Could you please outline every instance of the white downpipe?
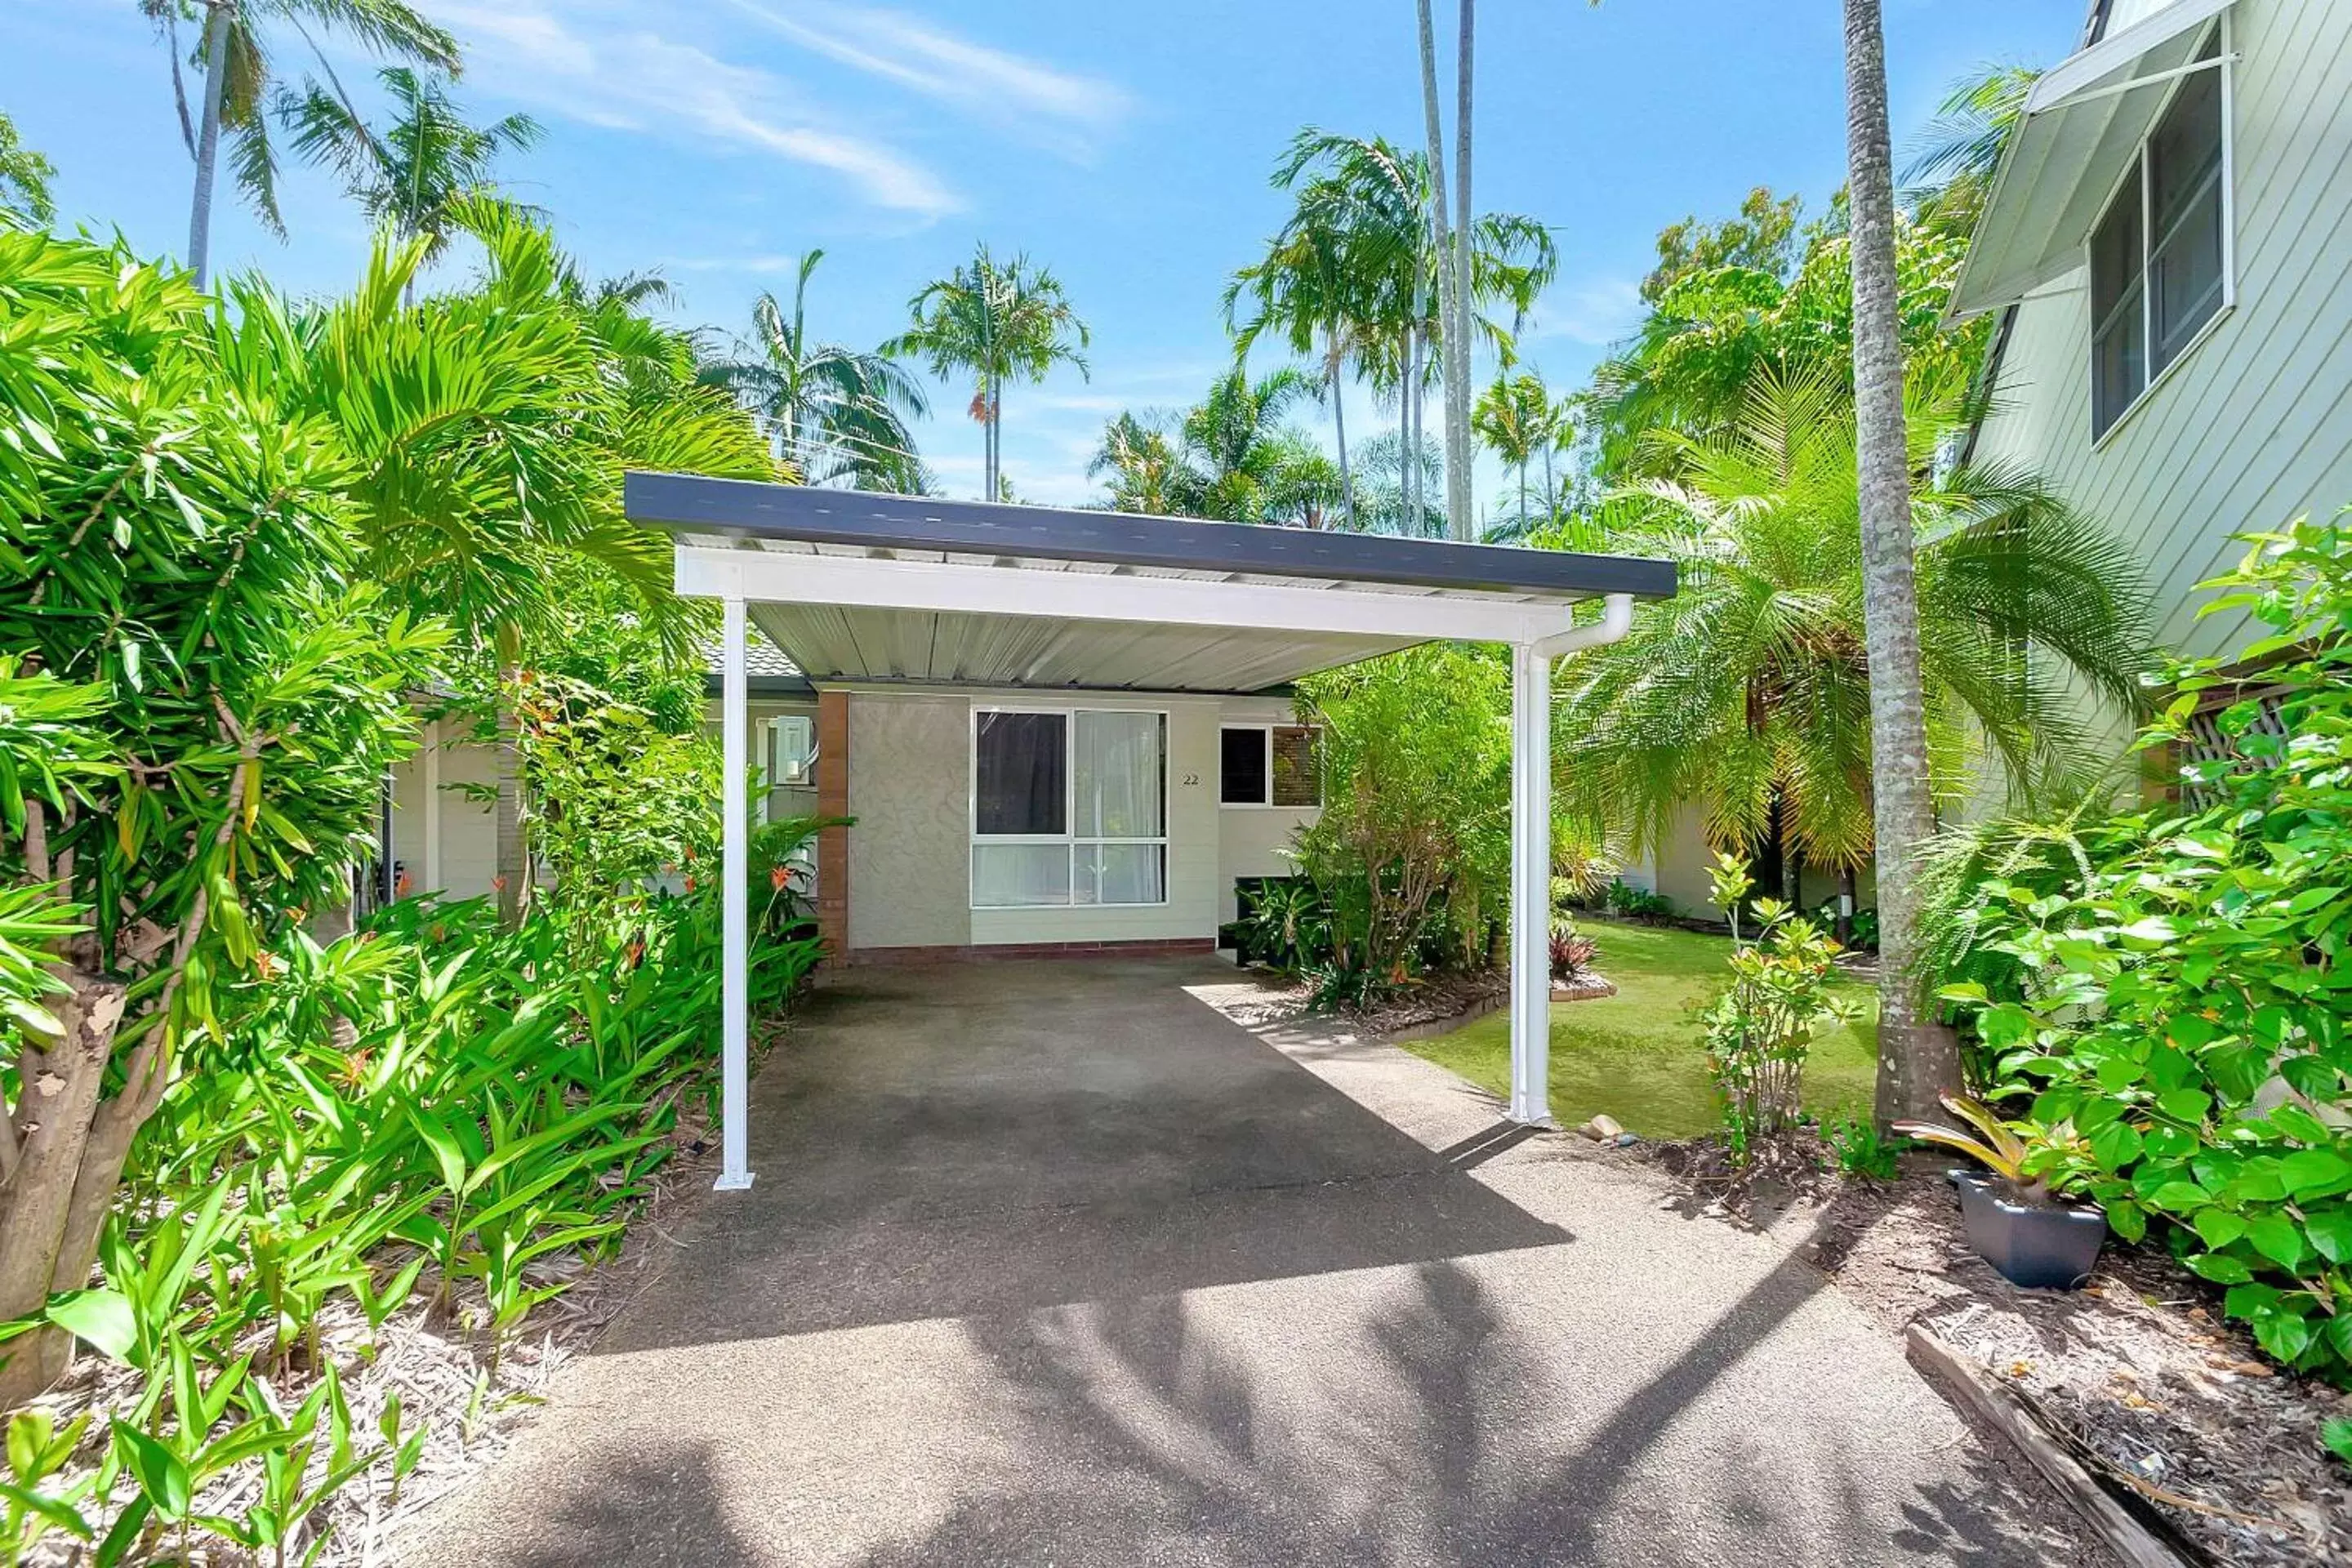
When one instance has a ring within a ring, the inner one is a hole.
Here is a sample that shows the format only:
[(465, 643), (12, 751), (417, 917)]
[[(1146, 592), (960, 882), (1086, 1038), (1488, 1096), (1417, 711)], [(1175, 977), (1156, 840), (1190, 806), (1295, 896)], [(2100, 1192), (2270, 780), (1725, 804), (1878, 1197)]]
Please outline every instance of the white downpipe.
[(1551, 659), (1622, 638), (1631, 627), (1634, 600), (1629, 595), (1611, 595), (1601, 622), (1513, 647), (1513, 721), (1511, 1001), (1511, 1088), (1507, 1116), (1521, 1124), (1549, 1121), (1548, 1089), (1550, 992), (1549, 952), (1552, 842)]
[(749, 764), (745, 601), (737, 595), (723, 598), (722, 760), (722, 1168), (715, 1190), (732, 1191), (750, 1188), (753, 1178), (748, 1167), (748, 914), (749, 836), (747, 776)]

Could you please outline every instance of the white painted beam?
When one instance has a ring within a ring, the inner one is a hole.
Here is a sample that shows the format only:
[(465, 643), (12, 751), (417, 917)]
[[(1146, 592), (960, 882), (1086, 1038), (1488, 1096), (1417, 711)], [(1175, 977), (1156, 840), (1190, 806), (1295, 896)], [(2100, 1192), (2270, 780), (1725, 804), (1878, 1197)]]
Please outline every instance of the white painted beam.
[(1570, 630), (1571, 605), (1560, 600), (1523, 601), (1440, 593), (1414, 594), (866, 558), (678, 545), (674, 579), (680, 595), (776, 603), (1238, 628), (1414, 639), (1533, 643)]
[(741, 596), (724, 598), (722, 626), (722, 1171), (714, 1186), (721, 1192), (749, 1188), (753, 1179), (748, 1165), (749, 911), (748, 711), (746, 606)]

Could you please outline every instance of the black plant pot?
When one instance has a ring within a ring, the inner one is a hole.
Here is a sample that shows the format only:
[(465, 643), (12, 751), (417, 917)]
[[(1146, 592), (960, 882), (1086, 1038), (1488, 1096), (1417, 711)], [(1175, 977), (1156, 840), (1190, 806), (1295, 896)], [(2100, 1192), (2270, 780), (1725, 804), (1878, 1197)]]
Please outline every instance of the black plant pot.
[(2029, 1205), (2004, 1195), (1994, 1178), (1974, 1170), (1953, 1170), (1948, 1176), (1958, 1192), (1968, 1238), (1975, 1251), (2011, 1283), (2024, 1288), (2063, 1289), (2075, 1289), (2090, 1278), (2108, 1231), (2105, 1215), (2095, 1206), (2082, 1205)]

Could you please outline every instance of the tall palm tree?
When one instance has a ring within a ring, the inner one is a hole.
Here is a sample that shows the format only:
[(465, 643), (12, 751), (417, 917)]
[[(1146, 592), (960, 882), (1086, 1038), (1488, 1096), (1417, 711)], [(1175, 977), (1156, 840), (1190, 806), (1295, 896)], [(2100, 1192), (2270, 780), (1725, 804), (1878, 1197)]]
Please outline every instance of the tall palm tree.
[(1090, 341), (1087, 328), (1070, 305), (1061, 284), (1048, 269), (1033, 266), (1024, 254), (1000, 265), (982, 244), (968, 267), (960, 265), (948, 279), (934, 280), (909, 300), (910, 328), (884, 347), (887, 353), (921, 359), (936, 376), (971, 373), (975, 387), (971, 411), (983, 429), (983, 495), (992, 501), (1002, 495), (1001, 432), (1004, 387), (1013, 381), (1040, 382), (1055, 363), (1067, 363), (1088, 374), (1083, 350)]
[(392, 103), (391, 119), (381, 127), (371, 126), (340, 91), (312, 80), (301, 93), (281, 91), (276, 110), (295, 154), (332, 170), (372, 220), (401, 241), (423, 238), (425, 265), (440, 260), (454, 231), (458, 203), (496, 198), (495, 164), (502, 154), (528, 150), (544, 136), (541, 125), (527, 114), (511, 113), (484, 127), (468, 123), (439, 78), (399, 65), (380, 69), (377, 77)]
[[(1686, 802), (1703, 809), (1706, 834), (1717, 846), (1752, 850), (1778, 843), (1785, 858), (1850, 873), (1879, 847), (1884, 795), (1916, 782), (1923, 794), (1954, 799), (1988, 771), (2019, 786), (2075, 770), (2094, 743), (2072, 726), (2072, 691), (2086, 686), (2132, 710), (2143, 701), (2137, 678), (2149, 666), (2147, 599), (2129, 545), (2074, 514), (2045, 482), (2011, 468), (1966, 466), (1923, 483), (1909, 505), (1917, 528), (1921, 763), (1912, 778), (1887, 764), (1873, 718), (1879, 664), (1869, 651), (1873, 562), (1865, 542), (1856, 413), (1832, 376), (1759, 377), (1735, 429), (1708, 438), (1663, 433), (1677, 448), (1676, 477), (1614, 493), (1599, 510), (1612, 549), (1675, 559), (1682, 574), (1675, 599), (1643, 610), (1627, 638), (1580, 661), (1561, 705), (1564, 794), (1580, 814), (1657, 845)], [(1912, 387), (1908, 460), (1928, 473), (1938, 445), (1970, 417), (1965, 381), (1956, 374)], [(1880, 853), (1879, 908), (1905, 896)]]
[(187, 0), (139, 0), (142, 9), (163, 31), (170, 49), (173, 91), (184, 142), (194, 164), (187, 263), (200, 289), (208, 280), (211, 219), (222, 135), (230, 136), (233, 172), (241, 190), (272, 230), (282, 230), (275, 195), (276, 162), (263, 110), (271, 88), (266, 25), (283, 22), (318, 51), (310, 25), (342, 33), (368, 50), (456, 73), (461, 65), (457, 39), (403, 0), (195, 0), (203, 21), (194, 59), (203, 77), (202, 102), (192, 117), (182, 73), (178, 28)]
[(793, 466), (809, 484), (846, 481), (851, 488), (904, 493), (919, 489), (921, 474), (908, 420), (928, 414), (921, 387), (901, 366), (882, 353), (858, 352), (835, 343), (812, 342), (804, 313), (808, 281), (824, 252), (814, 248), (800, 259), (789, 313), (772, 294), (762, 293), (753, 305), (751, 337), (738, 344), (739, 358), (710, 363), (702, 371), (705, 381), (725, 388), (762, 420), (779, 460)]
[[(1465, 417), (1457, 429), (1457, 415), (1467, 415), (1469, 358), (1466, 331), (1458, 316), (1460, 265), (1448, 213), (1446, 162), (1439, 96), (1433, 23), (1430, 0), (1417, 0), (1418, 36), (1427, 153), (1428, 228), (1436, 261), (1437, 345), (1444, 372), (1443, 426), (1448, 530), (1455, 540), (1470, 539), (1469, 446)], [(1462, 0), (1465, 36), (1470, 33), (1470, 0)], [(1461, 79), (1468, 81), (1469, 61), (1463, 60)]]
[(1912, 462), (1905, 419), (1906, 383), (1895, 250), (1895, 210), (1880, 0), (1844, 0), (1853, 290), (1853, 379), (1873, 754), (1878, 772), (1874, 800), (1882, 967), (1877, 1121), (1936, 1115), (1941, 1097), (1962, 1088), (1957, 1040), (1929, 1016), (1915, 971), (1921, 865), (1936, 828), (1926, 720), (1911, 498)]

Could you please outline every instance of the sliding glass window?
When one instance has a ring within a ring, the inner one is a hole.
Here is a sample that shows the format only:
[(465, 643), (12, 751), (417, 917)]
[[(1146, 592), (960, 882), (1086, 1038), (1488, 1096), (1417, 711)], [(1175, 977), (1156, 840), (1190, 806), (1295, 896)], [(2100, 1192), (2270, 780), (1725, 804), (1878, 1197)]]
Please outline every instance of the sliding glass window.
[(973, 714), (971, 904), (975, 909), (1160, 904), (1166, 899), (1166, 715), (1158, 711), (981, 709)]

